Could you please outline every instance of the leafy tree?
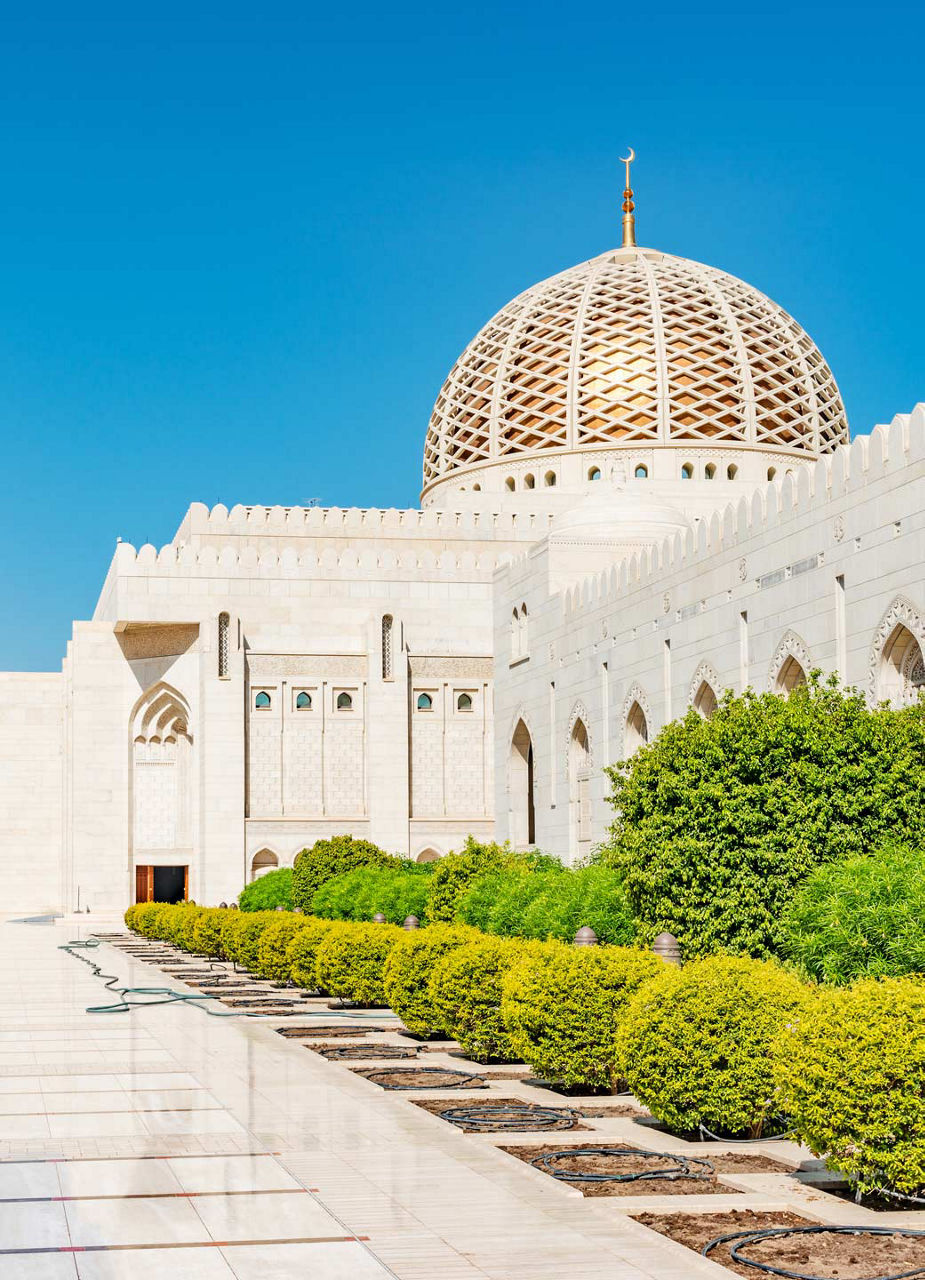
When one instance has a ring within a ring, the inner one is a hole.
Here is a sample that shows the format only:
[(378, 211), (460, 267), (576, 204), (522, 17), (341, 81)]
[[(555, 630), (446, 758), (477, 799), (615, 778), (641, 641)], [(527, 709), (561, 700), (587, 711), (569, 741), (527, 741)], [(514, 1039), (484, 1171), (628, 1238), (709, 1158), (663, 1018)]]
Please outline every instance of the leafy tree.
[(782, 951), (782, 919), (796, 888), (815, 867), (874, 849), (890, 834), (903, 843), (920, 844), (925, 833), (925, 713), (923, 706), (870, 709), (857, 691), (843, 692), (814, 678), (788, 695), (727, 694), (709, 721), (694, 712), (664, 728), (655, 741), (609, 771), (616, 816), (603, 859), (621, 872), (630, 901), (648, 936), (664, 928), (680, 937), (689, 955), (721, 950), (764, 956)]
[(293, 905), (292, 897), (293, 873), (292, 868), (282, 868), (266, 873), (247, 885), (240, 893), (238, 899), (239, 908), (243, 911), (256, 911), (271, 910), (280, 905), (290, 911)]
[(466, 840), (463, 850), (457, 853), (450, 853), (435, 863), (428, 898), (428, 919), (432, 922), (451, 922), (456, 919), (463, 897), (478, 878), (507, 869), (530, 868), (552, 864), (553, 860), (542, 855), (517, 853), (507, 844), (480, 842), (470, 835)]
[(312, 914), (324, 918), (371, 922), (374, 915), (381, 912), (390, 923), (401, 924), (410, 915), (416, 916), (422, 925), (426, 923), (427, 896), (433, 864), (400, 863), (396, 860), (396, 867), (360, 867), (329, 879), (315, 892), (312, 902)]
[(816, 868), (802, 885), (785, 915), (783, 925), (787, 953), (813, 977), (842, 985), (865, 976), (896, 976), (925, 972), (925, 857), (921, 852), (889, 844), (873, 853)]
[(293, 881), (293, 905), (307, 912), (311, 911), (315, 892), (328, 880), (338, 875), (362, 866), (390, 866), (397, 869), (402, 865), (402, 860), (394, 857), (371, 842), (345, 834), (317, 841), (310, 849), (303, 849), (295, 859)]

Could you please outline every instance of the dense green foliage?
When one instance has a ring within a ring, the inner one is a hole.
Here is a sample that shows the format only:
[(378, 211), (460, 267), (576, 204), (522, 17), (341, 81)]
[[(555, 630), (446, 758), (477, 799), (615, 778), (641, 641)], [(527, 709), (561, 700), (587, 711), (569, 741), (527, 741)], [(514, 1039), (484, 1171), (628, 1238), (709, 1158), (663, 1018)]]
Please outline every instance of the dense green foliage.
[(205, 908), (201, 913), (194, 926), (193, 933), (193, 945), (192, 949), (198, 953), (217, 958), (223, 957), (221, 938), (222, 925), (228, 913), (227, 909), (217, 908)]
[(781, 1100), (800, 1138), (816, 1153), (857, 1182), (861, 1190), (881, 1188), (920, 1195), (925, 1191), (925, 985), (919, 979), (864, 979), (849, 989), (819, 991), (804, 1015), (782, 1030), (776, 1046), (776, 1074)]
[(503, 978), (502, 1016), (518, 1054), (543, 1078), (571, 1086), (614, 1088), (623, 1074), (616, 1050), (616, 1035), (630, 1000), (640, 987), (662, 971), (664, 963), (649, 952), (623, 947), (576, 948), (556, 942), (526, 944), (520, 959)]
[(454, 1038), (469, 1056), (481, 1062), (492, 1058), (508, 1061), (517, 1060), (517, 1051), (502, 1018), (501, 1003), (503, 979), (510, 968), (521, 956), (524, 944), (511, 939), (481, 936), (476, 940), (448, 951), (435, 963), (429, 985), (429, 999), (436, 1013), (435, 1020), (446, 1033)]
[(238, 911), (232, 939), (228, 953), (229, 957), (249, 971), (257, 972), (259, 946), (264, 932), (280, 918), (276, 911), (244, 912)]
[(388, 924), (369, 924), (338, 922), (333, 924), (318, 946), (316, 954), (316, 974), (319, 987), (333, 995), (360, 1005), (381, 1006), (387, 1003), (383, 982), (385, 965), (391, 948), (403, 934), (399, 928)]
[(461, 921), (497, 935), (572, 941), (579, 927), (590, 924), (602, 943), (625, 945), (634, 941), (635, 925), (619, 876), (612, 868), (596, 865), (573, 869), (557, 864), (554, 869), (545, 864), (537, 869), (518, 867), (481, 876), (474, 881), (459, 903), (458, 916)]
[(312, 903), (312, 914), (323, 918), (359, 921), (369, 921), (380, 911), (390, 923), (401, 924), (410, 915), (416, 916), (422, 924), (426, 922), (428, 889), (433, 864), (402, 863), (396, 867), (360, 867), (329, 879), (316, 891)]
[(469, 835), (461, 852), (448, 854), (434, 863), (428, 902), (428, 919), (432, 922), (451, 922), (455, 920), (463, 897), (479, 877), (513, 867), (529, 868), (551, 861), (538, 855), (517, 854), (508, 844), (482, 843)]
[(618, 1053), (632, 1093), (675, 1132), (697, 1131), (699, 1125), (718, 1133), (759, 1137), (767, 1124), (779, 1118), (780, 1105), (773, 1097), (773, 1044), (782, 1027), (803, 1007), (807, 990), (798, 979), (773, 962), (720, 955), (690, 963), (682, 969), (669, 968), (643, 990), (631, 1004), (617, 1038)]
[(816, 869), (800, 887), (785, 916), (783, 926), (786, 952), (814, 978), (843, 985), (863, 976), (895, 976), (925, 972), (925, 856), (920, 852), (889, 844), (875, 852)]
[(317, 964), (317, 951), (320, 944), (334, 926), (333, 922), (304, 916), (304, 925), (294, 935), (287, 947), (287, 961), (290, 967), (290, 976), (295, 984), (309, 990), (318, 989)]
[(384, 988), (387, 1003), (413, 1034), (425, 1037), (438, 1034), (443, 1030), (442, 1022), (430, 996), (430, 980), (435, 963), (448, 952), (476, 939), (477, 932), (462, 926), (437, 924), (424, 929), (401, 932), (391, 949), (384, 969)]
[(925, 839), (925, 707), (869, 709), (862, 696), (812, 682), (787, 696), (727, 695), (708, 721), (692, 710), (684, 720), (668, 724), (653, 742), (610, 771), (616, 815), (604, 859), (619, 870), (646, 937), (665, 928), (680, 938), (688, 956), (724, 950), (764, 956), (782, 951), (781, 921), (797, 886), (815, 867), (877, 848), (888, 835), (914, 847)]
[(291, 965), (288, 957), (290, 944), (297, 933), (306, 927), (308, 918), (300, 914), (290, 912), (280, 913), (276, 912), (276, 917), (264, 930), (258, 942), (256, 964), (256, 972), (261, 976), (275, 982), (287, 982), (291, 975)]
[(294, 904), (292, 895), (293, 881), (293, 870), (289, 868), (281, 868), (264, 874), (243, 888), (238, 897), (239, 908), (243, 911), (252, 911), (271, 910), (281, 905), (285, 910), (291, 910)]
[(361, 866), (397, 866), (402, 862), (371, 842), (348, 835), (340, 835), (327, 840), (319, 840), (309, 849), (302, 850), (295, 859), (292, 889), (292, 905), (300, 908), (307, 913), (311, 912), (314, 895), (324, 882), (336, 876)]

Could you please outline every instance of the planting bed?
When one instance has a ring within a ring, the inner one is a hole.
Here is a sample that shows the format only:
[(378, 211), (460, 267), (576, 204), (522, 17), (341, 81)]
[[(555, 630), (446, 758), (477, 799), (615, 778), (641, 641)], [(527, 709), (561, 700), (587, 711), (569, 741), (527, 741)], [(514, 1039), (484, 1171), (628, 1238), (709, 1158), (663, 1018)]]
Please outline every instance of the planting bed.
[(312, 1044), (307, 1046), (313, 1052), (318, 1053), (331, 1060), (415, 1059), (418, 1055), (416, 1049), (385, 1044), (381, 1045), (367, 1044), (351, 1045)]
[[(925, 1236), (878, 1233), (887, 1230), (857, 1228), (858, 1234), (825, 1231), (766, 1239), (742, 1248), (759, 1266), (734, 1261), (730, 1255), (736, 1239), (710, 1250), (709, 1258), (735, 1274), (754, 1280), (768, 1274), (805, 1280), (884, 1280), (888, 1277), (915, 1276), (925, 1271)], [(699, 1253), (709, 1241), (724, 1235), (790, 1227), (813, 1228), (819, 1225), (791, 1213), (743, 1210), (716, 1214), (681, 1214), (649, 1213), (634, 1215), (637, 1221)]]
[[(578, 1118), (581, 1113), (575, 1109), (556, 1107), (545, 1107), (516, 1098), (497, 1098), (490, 1102), (466, 1104), (453, 1103), (445, 1099), (415, 1099), (413, 1104), (445, 1120), (466, 1133), (478, 1132), (483, 1133), (568, 1130), (572, 1131), (587, 1130), (588, 1126), (581, 1124)], [(454, 1111), (459, 1113), (457, 1119), (443, 1113)], [(535, 1113), (533, 1120), (528, 1113)]]
[(460, 1071), (438, 1068), (366, 1068), (354, 1069), (355, 1073), (361, 1075), (383, 1088), (399, 1090), (440, 1089), (488, 1089), (488, 1084), (481, 1077)]
[[(641, 1151), (637, 1154), (623, 1143), (592, 1143), (582, 1145), (581, 1154), (558, 1155), (570, 1149), (553, 1145), (535, 1146), (506, 1146), (501, 1148), (512, 1155), (590, 1196), (685, 1195), (738, 1194), (735, 1190), (717, 1182), (715, 1175), (719, 1173), (744, 1172), (748, 1173), (791, 1172), (790, 1168), (760, 1155), (737, 1154), (712, 1157), (708, 1161), (700, 1157), (680, 1157), (675, 1153), (663, 1153), (664, 1159), (648, 1157)], [(597, 1176), (614, 1175), (614, 1180), (573, 1180), (569, 1174)], [(660, 1172), (679, 1169), (677, 1176), (658, 1176)], [(685, 1162), (691, 1176), (683, 1176)], [(543, 1158), (557, 1156), (544, 1164)], [(584, 1154), (593, 1151), (601, 1154)]]
[(389, 1029), (381, 1026), (362, 1028), (341, 1024), (333, 1025), (323, 1024), (312, 1026), (284, 1027), (274, 1028), (279, 1035), (292, 1039), (341, 1038), (357, 1039), (376, 1033), (384, 1033)]

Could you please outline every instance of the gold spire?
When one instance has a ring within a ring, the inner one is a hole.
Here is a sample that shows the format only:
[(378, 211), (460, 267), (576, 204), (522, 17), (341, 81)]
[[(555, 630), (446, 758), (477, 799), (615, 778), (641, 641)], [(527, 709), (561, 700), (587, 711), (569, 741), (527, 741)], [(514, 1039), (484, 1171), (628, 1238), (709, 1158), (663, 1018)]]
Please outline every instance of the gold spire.
[(620, 158), (625, 167), (625, 185), (622, 208), (623, 212), (622, 223), (623, 238), (622, 243), (623, 248), (636, 247), (635, 230), (635, 221), (633, 193), (630, 183), (630, 167), (635, 158), (634, 148), (630, 147), (628, 156)]

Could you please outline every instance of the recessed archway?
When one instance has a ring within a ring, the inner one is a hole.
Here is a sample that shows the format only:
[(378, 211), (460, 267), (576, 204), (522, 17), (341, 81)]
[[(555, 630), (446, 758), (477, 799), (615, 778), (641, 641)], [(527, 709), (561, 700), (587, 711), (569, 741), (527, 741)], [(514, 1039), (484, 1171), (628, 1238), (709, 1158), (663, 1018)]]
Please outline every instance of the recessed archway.
[(775, 682), (775, 692), (779, 694), (788, 694), (798, 687), (805, 684), (807, 679), (805, 670), (795, 656), (790, 655), (785, 660), (779, 670)]
[(625, 756), (629, 756), (647, 743), (649, 734), (647, 720), (642, 707), (638, 701), (633, 701), (626, 716), (624, 742), (625, 740)]
[(535, 844), (534, 754), (532, 738), (524, 722), (521, 718), (517, 723), (511, 741), (509, 763), (509, 833), (511, 841), (515, 848), (524, 848)]
[(254, 856), (251, 863), (251, 874), (250, 878), (252, 882), (271, 871), (276, 870), (279, 865), (278, 856), (271, 850), (264, 848), (257, 852)]
[(695, 709), (704, 719), (708, 719), (716, 712), (718, 701), (715, 693), (708, 681), (703, 680), (696, 693), (692, 704)]
[(416, 858), (416, 862), (421, 864), (435, 862), (442, 856), (439, 851), (432, 847), (428, 847), (419, 853)]
[(582, 718), (577, 718), (573, 725), (569, 742), (569, 798), (572, 856), (582, 860), (591, 852), (591, 799), (590, 795), (591, 773), (591, 754), (588, 733)]
[(925, 684), (925, 663), (920, 643), (908, 627), (900, 623), (895, 626), (883, 647), (878, 675), (878, 697), (896, 704), (907, 704), (916, 700)]

